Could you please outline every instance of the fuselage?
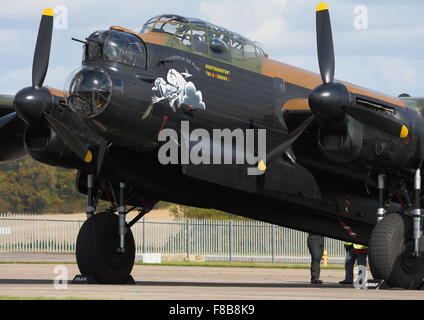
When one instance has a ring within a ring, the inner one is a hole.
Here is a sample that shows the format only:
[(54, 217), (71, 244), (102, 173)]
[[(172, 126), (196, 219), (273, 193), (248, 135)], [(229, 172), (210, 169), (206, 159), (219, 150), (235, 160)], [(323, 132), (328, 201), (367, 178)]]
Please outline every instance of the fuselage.
[[(257, 49), (247, 58), (213, 55), (202, 47), (187, 49), (181, 39), (149, 29), (147, 33), (139, 34), (120, 27), (111, 27), (110, 34), (116, 38), (123, 34), (137, 38), (143, 48), (139, 47), (140, 61), (128, 63), (112, 59), (105, 59), (100, 54), (87, 57), (87, 51), (96, 40), (88, 38), (84, 68), (104, 70), (110, 78), (111, 90), (106, 107), (99, 101), (94, 114), (85, 118), (84, 122), (95, 134), (113, 144), (106, 158), (102, 176), (116, 180), (122, 179), (136, 187), (139, 192), (155, 199), (202, 207), (214, 208), (296, 229), (365, 244), (376, 221), (377, 208), (375, 174), (384, 171), (390, 172), (395, 165), (414, 165), (417, 142), (414, 138), (414, 110), (409, 110), (403, 100), (345, 83), (351, 95), (365, 104), (395, 109), (400, 118), (409, 123), (410, 133), (408, 139), (398, 140), (376, 130), (365, 127), (348, 116), (335, 127), (318, 119), (292, 147), (297, 162), (281, 159), (263, 176), (246, 176), (244, 165), (192, 166), (172, 165), (164, 166), (158, 163), (158, 136), (163, 129), (173, 129), (179, 133), (182, 121), (189, 122), (191, 130), (202, 128), (212, 134), (213, 129), (243, 130), (254, 129), (266, 129), (267, 140), (266, 149), (271, 150), (278, 146), (291, 130), (311, 114), (307, 99), (312, 89), (322, 82), (319, 75), (275, 61)], [(178, 90), (179, 82), (194, 93), (190, 100)], [(79, 179), (80, 191), (85, 192), (84, 179)]]

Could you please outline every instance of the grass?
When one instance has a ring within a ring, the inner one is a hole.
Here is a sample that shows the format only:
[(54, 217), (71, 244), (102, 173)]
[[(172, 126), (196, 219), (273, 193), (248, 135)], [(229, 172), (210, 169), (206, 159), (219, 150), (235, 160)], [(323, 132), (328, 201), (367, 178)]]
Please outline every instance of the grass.
[[(180, 261), (168, 261), (158, 264), (152, 264), (140, 262), (135, 262), (135, 265), (156, 266), (173, 266), (206, 267), (233, 267), (256, 268), (269, 268), (292, 269), (309, 269), (311, 265), (307, 264), (294, 264), (264, 263), (242, 262), (202, 262)], [(28, 261), (29, 262), (21, 261), (0, 261), (0, 264), (44, 264), (49, 265), (76, 264), (76, 262), (57, 262), (59, 261), (50, 262)], [(325, 266), (321, 265), (321, 269), (336, 270), (343, 270), (345, 265), (331, 265)]]
[[(234, 267), (257, 268), (270, 268), (293, 269), (307, 269), (311, 268), (309, 264), (281, 264), (263, 263), (241, 262), (198, 262), (176, 261), (171, 262), (163, 262), (160, 264), (150, 264), (139, 262), (134, 263), (137, 265), (143, 265), (166, 266), (185, 266), (208, 267)], [(331, 265), (325, 266), (321, 265), (321, 269), (340, 270), (344, 270), (344, 265)]]

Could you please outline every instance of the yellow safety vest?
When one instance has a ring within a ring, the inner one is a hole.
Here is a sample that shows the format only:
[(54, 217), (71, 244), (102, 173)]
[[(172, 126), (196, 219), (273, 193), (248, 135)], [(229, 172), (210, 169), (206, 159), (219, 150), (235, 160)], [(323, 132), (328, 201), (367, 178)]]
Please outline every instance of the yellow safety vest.
[(357, 244), (353, 244), (354, 248), (355, 249), (360, 250), (364, 250), (368, 249), (368, 246), (361, 245)]

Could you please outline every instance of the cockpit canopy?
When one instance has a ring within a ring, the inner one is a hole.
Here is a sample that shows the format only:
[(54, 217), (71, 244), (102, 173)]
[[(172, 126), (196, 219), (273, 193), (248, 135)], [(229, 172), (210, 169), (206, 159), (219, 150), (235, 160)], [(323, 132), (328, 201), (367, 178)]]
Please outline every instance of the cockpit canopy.
[(235, 62), (248, 59), (254, 59), (265, 56), (263, 51), (258, 44), (236, 33), (215, 25), (198, 19), (181, 17), (176, 15), (160, 15), (151, 19), (146, 23), (141, 31), (142, 34), (155, 33), (161, 33), (173, 37), (180, 46), (180, 49), (187, 49), (222, 60), (230, 62)]
[(136, 68), (146, 69), (146, 54), (143, 42), (137, 37), (128, 33), (115, 30), (107, 30), (105, 31), (96, 31), (87, 38), (87, 43), (84, 47), (84, 61), (97, 60), (101, 60), (124, 64)]

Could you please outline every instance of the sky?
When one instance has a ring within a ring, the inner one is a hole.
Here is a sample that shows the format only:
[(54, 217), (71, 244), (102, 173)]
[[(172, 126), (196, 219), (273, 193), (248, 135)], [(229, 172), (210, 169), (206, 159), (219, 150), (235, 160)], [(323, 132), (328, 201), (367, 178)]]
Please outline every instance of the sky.
[[(315, 8), (319, 1), (307, 0), (164, 0), (157, 1), (145, 0), (18, 0), (0, 0), (0, 94), (13, 94), (22, 88), (30, 85), (33, 55), (41, 14), (44, 8), (50, 7), (58, 9), (65, 6), (67, 13), (67, 29), (54, 28), (50, 64), (45, 84), (62, 90), (70, 73), (81, 65), (82, 44), (71, 41), (72, 37), (83, 39), (96, 30), (104, 30), (113, 25), (119, 25), (139, 32), (145, 21), (154, 16), (164, 13), (173, 13), (202, 19), (234, 31), (262, 44), (265, 51), (273, 59), (312, 71), (318, 72), (315, 31)], [(336, 59), (336, 78), (378, 91), (396, 96), (402, 93), (408, 93), (413, 96), (424, 96), (424, 43), (424, 1), (416, 0), (395, 1), (391, 0), (328, 0), (331, 15)], [(64, 16), (57, 15), (56, 20)]]

